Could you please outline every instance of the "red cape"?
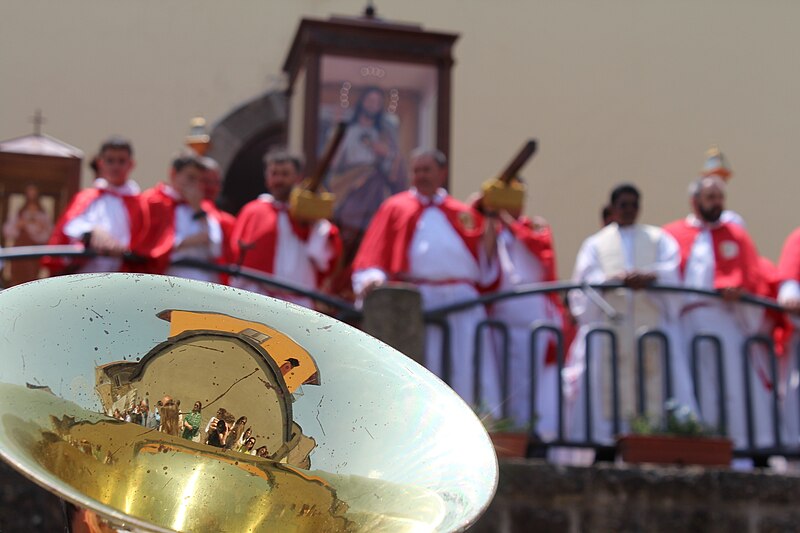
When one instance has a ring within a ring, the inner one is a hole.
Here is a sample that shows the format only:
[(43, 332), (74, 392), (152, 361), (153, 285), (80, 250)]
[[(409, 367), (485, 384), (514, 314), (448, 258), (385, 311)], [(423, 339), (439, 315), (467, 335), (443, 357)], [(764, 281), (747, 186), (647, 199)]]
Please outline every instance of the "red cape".
[(781, 281), (792, 280), (800, 281), (800, 228), (797, 228), (788, 236), (783, 246), (778, 266), (778, 275)]
[[(246, 204), (240, 212), (232, 232), (230, 249), (235, 263), (239, 263), (243, 266), (260, 270), (267, 273), (274, 273), (274, 261), (279, 244), (277, 227), (279, 211), (272, 202), (256, 199)], [(338, 260), (342, 250), (342, 244), (337, 227), (331, 223), (331, 231), (329, 235), (329, 242), (334, 251), (333, 255), (326, 268), (321, 271), (315, 267), (319, 277), (329, 273)], [(301, 241), (307, 241), (309, 237), (310, 225), (297, 222), (290, 215), (289, 219), (294, 233)]]
[[(84, 213), (92, 203), (104, 194), (115, 194), (108, 190), (92, 187), (80, 191), (74, 195), (64, 212), (59, 218), (48, 241), (48, 245), (62, 245), (74, 242), (72, 238), (64, 234), (64, 228), (70, 221)], [(144, 223), (143, 213), (137, 196), (121, 196), (128, 213), (131, 238), (130, 241), (132, 244)], [(67, 268), (79, 268), (86, 261), (82, 259), (74, 260), (68, 263), (63, 257), (42, 257), (42, 265), (49, 269), (51, 275), (59, 275), (67, 273)], [(136, 269), (130, 265), (123, 262), (123, 271), (131, 271)]]
[(515, 223), (509, 226), (509, 229), (516, 239), (521, 243), (538, 259), (544, 270), (544, 276), (543, 281), (556, 281), (556, 269), (555, 254), (553, 246), (552, 230), (549, 226), (545, 226), (539, 229), (535, 229), (532, 221), (526, 217), (520, 217)]
[[(753, 242), (745, 230), (736, 224), (723, 223), (711, 230), (715, 260), (714, 288), (740, 287), (753, 294), (765, 294), (766, 290), (759, 264), (759, 255)], [(680, 247), (681, 257), (680, 269), (683, 275), (693, 245), (697, 236), (700, 232), (701, 228), (688, 223), (684, 218), (665, 225), (664, 229), (676, 239)]]
[[(777, 280), (778, 284), (790, 280), (800, 281), (800, 228), (797, 228), (788, 236), (783, 246), (776, 273)], [(783, 346), (786, 353), (788, 353), (788, 343), (792, 336), (794, 328), (791, 320), (784, 314), (782, 314), (788, 325), (783, 332)], [(776, 332), (776, 335), (781, 332)]]
[[(551, 282), (556, 280), (556, 264), (551, 227), (549, 225), (535, 230), (532, 220), (527, 217), (520, 217), (515, 223), (510, 225), (509, 229), (516, 239), (525, 246), (528, 251), (538, 259), (544, 271), (543, 282)], [(557, 309), (562, 319), (562, 326), (565, 357), (569, 354), (569, 347), (576, 332), (571, 318), (568, 314), (558, 293), (548, 293), (548, 298)], [(556, 363), (557, 353), (557, 347), (554, 340), (550, 339), (546, 350), (545, 363), (549, 365)]]
[[(392, 281), (408, 272), (409, 265), (408, 250), (418, 222), (425, 208), (414, 193), (407, 191), (396, 194), (384, 201), (370, 223), (353, 262), (353, 271), (371, 268), (381, 268)], [(485, 220), (477, 211), (447, 195), (441, 205), (429, 207), (441, 209), (452, 226), (462, 239), (470, 252), (477, 259)]]
[[(782, 356), (788, 353), (789, 349), (789, 342), (791, 338), (793, 330), (792, 323), (784, 312), (772, 309), (768, 309), (765, 311), (768, 322), (772, 329), (771, 334), (774, 342), (776, 355)], [(763, 257), (759, 257), (759, 263), (767, 291), (765, 296), (773, 299), (777, 299), (778, 294), (781, 282), (783, 281), (780, 276), (778, 268), (767, 258)]]

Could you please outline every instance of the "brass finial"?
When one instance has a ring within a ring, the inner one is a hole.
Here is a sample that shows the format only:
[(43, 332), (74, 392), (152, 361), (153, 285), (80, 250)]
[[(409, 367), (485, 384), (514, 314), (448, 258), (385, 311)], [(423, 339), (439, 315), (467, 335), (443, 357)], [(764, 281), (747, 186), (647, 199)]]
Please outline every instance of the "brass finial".
[(202, 117), (195, 117), (190, 122), (190, 131), (185, 140), (185, 144), (199, 155), (202, 156), (207, 152), (210, 146), (210, 137), (206, 129), (206, 120)]
[(716, 175), (726, 181), (731, 178), (732, 172), (724, 155), (716, 144), (713, 144), (706, 152), (706, 158), (701, 175), (708, 176)]

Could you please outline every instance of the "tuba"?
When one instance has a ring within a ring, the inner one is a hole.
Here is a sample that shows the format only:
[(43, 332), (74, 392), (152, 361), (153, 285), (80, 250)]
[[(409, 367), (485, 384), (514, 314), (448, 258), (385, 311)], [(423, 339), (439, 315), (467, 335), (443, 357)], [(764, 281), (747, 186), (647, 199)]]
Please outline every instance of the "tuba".
[(489, 504), (497, 484), (497, 461), (491, 442), (472, 410), (440, 380), (408, 358), (379, 341), (335, 319), (289, 303), (228, 287), (170, 277), (129, 274), (84, 274), (37, 281), (0, 291), (0, 456), (21, 473), (72, 504), (71, 525), (78, 531), (415, 531), (465, 530)]

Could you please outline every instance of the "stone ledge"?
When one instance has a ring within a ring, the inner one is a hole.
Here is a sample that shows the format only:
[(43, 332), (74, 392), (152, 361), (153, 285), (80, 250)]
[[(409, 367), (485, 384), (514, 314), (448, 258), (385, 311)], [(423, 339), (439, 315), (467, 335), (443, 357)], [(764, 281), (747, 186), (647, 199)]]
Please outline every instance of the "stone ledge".
[[(672, 467), (609, 465), (574, 467), (552, 465), (543, 461), (508, 460), (500, 462), (500, 479), (497, 495), (487, 511), (469, 532), (478, 533), (555, 532), (559, 533), (636, 532), (768, 533), (800, 530), (800, 512), (796, 503), (800, 498), (800, 476), (780, 475), (765, 471), (746, 473), (720, 469), (707, 469), (696, 467)], [(63, 532), (63, 517), (58, 499), (32, 483), (0, 460), (0, 531)]]
[(500, 462), (500, 479), (497, 494), (489, 509), (471, 531), (508, 533), (536, 531), (583, 532), (651, 531), (658, 532), (738, 532), (757, 533), (800, 529), (800, 513), (795, 502), (800, 498), (800, 476), (776, 474), (768, 471), (741, 472), (718, 468), (617, 465), (600, 465), (589, 467), (559, 466), (536, 460), (509, 460)]

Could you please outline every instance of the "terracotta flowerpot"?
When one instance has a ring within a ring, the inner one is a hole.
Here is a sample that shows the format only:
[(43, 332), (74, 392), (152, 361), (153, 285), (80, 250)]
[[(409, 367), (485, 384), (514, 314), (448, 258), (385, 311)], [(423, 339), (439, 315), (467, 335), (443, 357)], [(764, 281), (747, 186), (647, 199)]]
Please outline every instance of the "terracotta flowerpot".
[(529, 435), (525, 433), (505, 432), (493, 432), (489, 434), (495, 448), (498, 458), (508, 458), (515, 457), (522, 458), (526, 457), (529, 440)]
[(625, 462), (634, 463), (687, 464), (714, 466), (729, 466), (732, 459), (732, 441), (726, 438), (686, 437), (655, 435), (624, 435), (617, 440), (617, 449)]

